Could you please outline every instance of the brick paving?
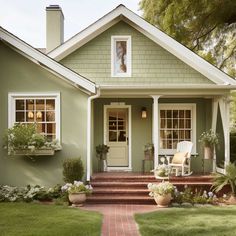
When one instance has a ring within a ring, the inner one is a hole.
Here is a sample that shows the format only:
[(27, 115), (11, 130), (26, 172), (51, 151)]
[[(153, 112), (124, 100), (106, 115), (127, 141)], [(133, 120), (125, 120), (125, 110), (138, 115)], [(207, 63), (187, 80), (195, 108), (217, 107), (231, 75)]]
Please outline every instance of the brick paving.
[(139, 232), (138, 227), (134, 219), (134, 214), (137, 213), (142, 213), (154, 211), (158, 209), (156, 205), (135, 205), (127, 204), (129, 205), (123, 204), (87, 204), (80, 208), (86, 210), (97, 211), (103, 214), (103, 220), (101, 236), (140, 236)]

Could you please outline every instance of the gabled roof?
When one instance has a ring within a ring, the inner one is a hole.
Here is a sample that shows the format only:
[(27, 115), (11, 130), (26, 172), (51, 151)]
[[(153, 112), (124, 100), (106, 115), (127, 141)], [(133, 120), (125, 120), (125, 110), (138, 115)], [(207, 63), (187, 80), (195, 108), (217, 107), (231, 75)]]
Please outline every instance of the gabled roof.
[(127, 8), (123, 5), (119, 5), (119, 6), (82, 31), (67, 41), (63, 44), (51, 51), (48, 55), (58, 61), (62, 59), (88, 42), (115, 24), (121, 20), (125, 21), (127, 23), (142, 33), (175, 56), (197, 71), (202, 74), (213, 82), (218, 85), (236, 85), (236, 81), (232, 78), (190, 50), (186, 47), (175, 40), (157, 28), (149, 23), (139, 16)]
[(80, 89), (85, 90), (90, 93), (96, 93), (96, 86), (95, 84), (84, 77), (78, 74), (66, 67), (54, 60), (38, 50), (34, 48), (6, 30), (4, 28), (0, 27), (0, 40), (10, 45), (11, 47), (24, 56), (28, 58), (35, 63), (59, 75), (59, 78), (62, 78), (68, 81), (72, 84), (78, 86)]

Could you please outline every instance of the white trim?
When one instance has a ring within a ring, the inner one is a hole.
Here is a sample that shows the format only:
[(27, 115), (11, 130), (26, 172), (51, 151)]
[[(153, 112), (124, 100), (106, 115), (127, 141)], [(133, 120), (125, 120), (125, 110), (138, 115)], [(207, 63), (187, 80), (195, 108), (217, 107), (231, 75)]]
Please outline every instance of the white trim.
[[(131, 57), (132, 53), (131, 54), (132, 49), (131, 44), (131, 36), (125, 35), (118, 35), (116, 36), (111, 36), (111, 77), (131, 77), (132, 72), (132, 65), (131, 61), (132, 61)], [(116, 74), (114, 70), (115, 69), (114, 64), (115, 53), (116, 41), (126, 41), (127, 43), (127, 50), (126, 54), (127, 58), (127, 65), (126, 63), (127, 68), (127, 72), (125, 73), (118, 73)]]
[(106, 129), (107, 129), (106, 125), (107, 117), (107, 109), (110, 108), (128, 108), (128, 130), (129, 134), (128, 136), (129, 140), (128, 151), (128, 159), (129, 157), (128, 164), (129, 162), (128, 167), (108, 167), (108, 171), (111, 170), (123, 170), (132, 171), (132, 132), (131, 125), (132, 127), (132, 122), (131, 117), (132, 119), (131, 110), (131, 105), (104, 105), (104, 110), (103, 108), (104, 114), (104, 131), (103, 129), (104, 135), (104, 143), (106, 146), (107, 142), (107, 135)]
[(41, 65), (41, 64), (49, 68), (54, 71), (68, 80), (73, 84), (76, 84), (87, 90), (92, 93), (96, 93), (96, 88), (94, 83), (90, 81), (78, 74), (60, 64), (46, 55), (27, 44), (23, 41), (18, 38), (1, 27), (0, 28), (0, 39), (5, 41), (21, 51), (22, 52), (28, 57), (26, 58), (33, 58), (33, 62)]
[(159, 132), (159, 105), (158, 101), (161, 96), (159, 95), (152, 95), (153, 101), (153, 111), (152, 128), (152, 139), (154, 146), (154, 168), (156, 168), (159, 164), (159, 137), (160, 139)]
[(90, 181), (91, 173), (91, 150), (92, 146), (91, 141), (92, 143), (91, 132), (91, 124), (92, 120), (91, 117), (92, 101), (100, 96), (100, 90), (98, 86), (97, 94), (88, 98), (87, 105), (87, 154), (86, 173), (86, 180), (89, 181)]
[(55, 99), (55, 113), (56, 133), (56, 139), (60, 141), (61, 139), (61, 122), (60, 99), (60, 92), (51, 92), (53, 93), (46, 92), (48, 93), (43, 92), (39, 92), (37, 93), (8, 93), (8, 128), (10, 128), (14, 125), (15, 121), (15, 99), (20, 99), (18, 98), (25, 99), (32, 98), (36, 98), (40, 99), (40, 98), (44, 99), (47, 98), (51, 98)]
[[(159, 117), (160, 115), (160, 110), (163, 109), (167, 110), (168, 109), (172, 110), (176, 109), (177, 110), (181, 110), (181, 109), (185, 110), (187, 109), (192, 111), (191, 128), (192, 126), (192, 136), (190, 141), (193, 143), (192, 153), (196, 153), (196, 104), (194, 103), (160, 103), (159, 106)], [(160, 149), (160, 145), (159, 148), (160, 154), (174, 154), (176, 153), (176, 149)], [(158, 130), (160, 130), (160, 120), (159, 118)]]
[(122, 5), (120, 5), (90, 26), (83, 31), (79, 33), (63, 44), (49, 53), (49, 56), (58, 60), (60, 60), (74, 51), (116, 23), (121, 19), (125, 21), (129, 24), (134, 27), (146, 36), (152, 40), (184, 62), (205, 76), (213, 82), (217, 84), (224, 85), (236, 85), (236, 81), (226, 74), (206, 61), (196, 54), (172, 38), (137, 15)]

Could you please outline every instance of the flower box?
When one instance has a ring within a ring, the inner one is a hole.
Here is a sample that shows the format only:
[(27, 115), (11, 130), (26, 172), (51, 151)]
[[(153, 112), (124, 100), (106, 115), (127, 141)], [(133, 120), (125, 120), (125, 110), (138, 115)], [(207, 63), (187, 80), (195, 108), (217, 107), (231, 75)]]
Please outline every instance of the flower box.
[(33, 151), (29, 149), (22, 149), (24, 150), (16, 149), (18, 150), (14, 150), (13, 155), (30, 156), (51, 156), (55, 154), (55, 150), (53, 149), (37, 149)]

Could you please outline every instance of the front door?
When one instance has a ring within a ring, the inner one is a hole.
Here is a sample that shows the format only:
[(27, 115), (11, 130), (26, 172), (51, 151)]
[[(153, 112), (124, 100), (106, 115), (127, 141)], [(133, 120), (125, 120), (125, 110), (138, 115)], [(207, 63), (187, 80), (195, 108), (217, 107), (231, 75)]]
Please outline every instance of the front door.
[(129, 166), (128, 147), (129, 143), (128, 124), (128, 108), (113, 108), (108, 106), (105, 110), (106, 114), (105, 119), (106, 119), (105, 124), (105, 136), (106, 144), (110, 147), (107, 159), (108, 163), (108, 167), (127, 167)]

